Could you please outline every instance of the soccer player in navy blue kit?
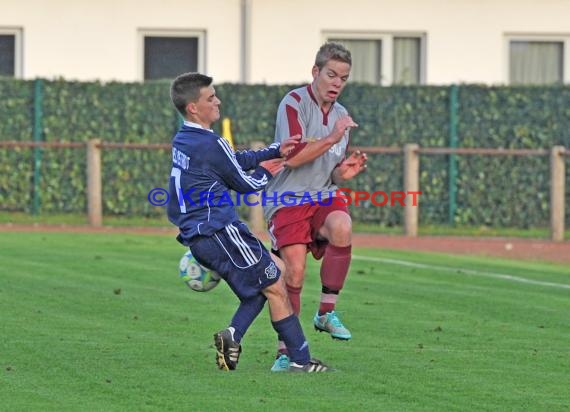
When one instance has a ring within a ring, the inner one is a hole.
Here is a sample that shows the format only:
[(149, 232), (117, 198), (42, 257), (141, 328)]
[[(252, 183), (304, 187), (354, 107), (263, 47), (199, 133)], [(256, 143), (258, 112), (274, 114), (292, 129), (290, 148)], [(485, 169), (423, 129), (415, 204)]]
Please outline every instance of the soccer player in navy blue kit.
[[(273, 176), (284, 168), (283, 156), (289, 153), (299, 141), (300, 135), (257, 151), (234, 152), (229, 143), (210, 129), (211, 125), (220, 118), (219, 107), (221, 103), (215, 92), (211, 77), (197, 73), (186, 73), (176, 77), (171, 86), (171, 98), (174, 105), (185, 120), (172, 142), (172, 166), (169, 184), (168, 218), (180, 231), (177, 240), (189, 248), (198, 262), (204, 266), (217, 272), (228, 284), (239, 299), (240, 303), (228, 327), (213, 335), (217, 353), (216, 362), (221, 370), (235, 370), (241, 351), (241, 340), (268, 300), (272, 327), (286, 343), (291, 362), (288, 372), (323, 372), (331, 369), (318, 360), (311, 358), (308, 345), (298, 319), (293, 312), (281, 274), (284, 269), (283, 261), (272, 255), (239, 219), (229, 192), (233, 190), (239, 193), (256, 192), (263, 189)], [(253, 169), (251, 175), (245, 172)]]

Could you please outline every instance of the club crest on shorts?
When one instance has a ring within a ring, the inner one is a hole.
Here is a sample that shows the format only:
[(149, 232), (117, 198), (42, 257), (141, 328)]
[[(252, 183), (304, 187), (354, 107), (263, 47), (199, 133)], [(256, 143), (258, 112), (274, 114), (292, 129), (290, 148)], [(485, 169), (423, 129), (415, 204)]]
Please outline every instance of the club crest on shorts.
[(265, 268), (265, 272), (267, 279), (274, 279), (277, 277), (278, 269), (273, 261), (272, 263), (271, 261), (270, 265)]

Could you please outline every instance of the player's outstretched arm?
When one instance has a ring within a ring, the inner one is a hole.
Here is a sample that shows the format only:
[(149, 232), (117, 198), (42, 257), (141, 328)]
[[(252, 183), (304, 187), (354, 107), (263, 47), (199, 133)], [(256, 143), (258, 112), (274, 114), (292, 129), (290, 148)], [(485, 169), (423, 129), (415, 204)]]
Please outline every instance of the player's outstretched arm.
[(242, 168), (243, 170), (247, 171), (255, 169), (262, 161), (274, 158), (281, 156), (280, 147), (282, 146), (278, 143), (274, 143), (266, 147), (256, 150), (246, 150), (235, 152), (235, 156), (236, 160)]
[(301, 135), (296, 135), (288, 138), (281, 143), (274, 143), (264, 148), (257, 150), (247, 150), (234, 153), (237, 161), (244, 171), (254, 170), (261, 162), (280, 157), (285, 157), (294, 150), (301, 140)]
[[(248, 174), (238, 161), (235, 154), (225, 139), (219, 138), (218, 145), (213, 147), (213, 153), (210, 153), (216, 166), (216, 172), (226, 185), (230, 189), (240, 193), (256, 192), (264, 188), (271, 178), (273, 176), (268, 169), (258, 166), (261, 159), (255, 162), (256, 168), (253, 173)], [(272, 155), (267, 157), (267, 159), (277, 158), (283, 164), (283, 159), (279, 157), (278, 143), (271, 149)]]

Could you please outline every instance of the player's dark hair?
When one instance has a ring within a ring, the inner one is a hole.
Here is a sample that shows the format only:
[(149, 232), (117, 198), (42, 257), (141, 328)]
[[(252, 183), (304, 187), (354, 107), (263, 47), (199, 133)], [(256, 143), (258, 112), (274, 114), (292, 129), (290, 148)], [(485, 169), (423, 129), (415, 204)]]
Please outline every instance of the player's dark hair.
[(342, 44), (334, 42), (327, 42), (321, 46), (316, 55), (315, 61), (315, 65), (321, 70), (329, 60), (335, 60), (347, 63), (352, 66), (352, 60), (350, 51), (343, 46)]
[(186, 106), (191, 102), (195, 102), (199, 99), (201, 88), (208, 87), (213, 83), (213, 78), (196, 72), (191, 72), (189, 73), (185, 73), (180, 75), (172, 82), (170, 91), (171, 101), (181, 115), (186, 117)]

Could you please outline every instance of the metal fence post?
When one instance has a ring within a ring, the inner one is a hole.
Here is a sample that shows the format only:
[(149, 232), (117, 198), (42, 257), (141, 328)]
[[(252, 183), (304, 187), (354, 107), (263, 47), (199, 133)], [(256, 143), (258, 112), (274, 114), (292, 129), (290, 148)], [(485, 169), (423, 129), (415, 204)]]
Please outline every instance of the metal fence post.
[[(33, 137), (34, 142), (38, 143), (43, 140), (43, 81), (37, 78), (34, 82), (34, 114)], [(41, 167), (42, 149), (39, 145), (34, 148), (34, 167), (33, 190), (32, 215), (39, 215), (41, 200), (40, 193)]]
[(101, 141), (98, 139), (90, 139), (87, 143), (87, 197), (88, 221), (91, 226), (98, 227), (102, 225), (102, 192), (101, 159)]
[[(453, 226), (454, 222), (457, 206), (457, 157), (454, 153), (449, 155), (448, 180), (449, 209), (448, 214), (448, 224)], [(452, 85), (450, 89), (450, 121), (449, 128), (450, 126), (449, 147), (452, 148), (457, 148), (458, 144), (457, 124), (458, 120), (457, 114), (458, 110), (458, 85)]]
[[(418, 154), (419, 144), (406, 144), (404, 147), (404, 189), (406, 193), (413, 191), (415, 192), (419, 191), (419, 152)], [(404, 234), (411, 237), (416, 237), (418, 229), (418, 219), (419, 205), (413, 205), (411, 201), (407, 200), (405, 204), (404, 219)]]
[(565, 161), (564, 156), (565, 148), (562, 146), (555, 146), (551, 148), (550, 159), (551, 183), (550, 194), (550, 210), (551, 232), (551, 239), (554, 241), (563, 241), (565, 228)]

